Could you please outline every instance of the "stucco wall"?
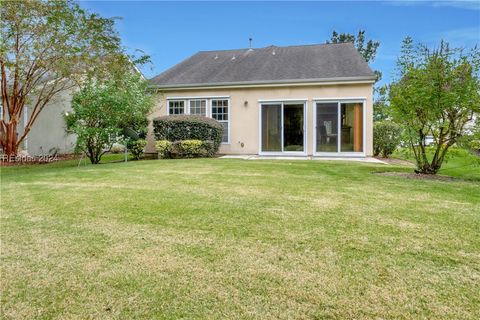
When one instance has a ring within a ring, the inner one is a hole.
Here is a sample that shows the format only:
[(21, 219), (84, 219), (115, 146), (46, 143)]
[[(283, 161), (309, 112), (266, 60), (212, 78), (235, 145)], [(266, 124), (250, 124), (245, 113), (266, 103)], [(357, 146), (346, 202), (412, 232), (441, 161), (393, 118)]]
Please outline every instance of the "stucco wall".
[[(173, 97), (192, 97), (225, 96), (230, 97), (230, 144), (221, 144), (220, 153), (231, 154), (259, 154), (259, 100), (307, 99), (306, 129), (307, 137), (306, 145), (308, 156), (313, 154), (314, 127), (313, 98), (365, 98), (365, 107), (366, 117), (365, 130), (366, 134), (365, 141), (365, 152), (367, 156), (372, 155), (373, 148), (372, 129), (373, 123), (372, 84), (344, 84), (340, 85), (326, 85), (279, 87), (235, 88), (215, 89), (166, 91), (159, 93), (154, 111), (150, 116), (150, 120), (168, 113), (166, 99)], [(147, 152), (155, 152), (154, 145), (153, 129), (150, 123), (147, 148)], [(246, 106), (244, 101), (248, 102)]]

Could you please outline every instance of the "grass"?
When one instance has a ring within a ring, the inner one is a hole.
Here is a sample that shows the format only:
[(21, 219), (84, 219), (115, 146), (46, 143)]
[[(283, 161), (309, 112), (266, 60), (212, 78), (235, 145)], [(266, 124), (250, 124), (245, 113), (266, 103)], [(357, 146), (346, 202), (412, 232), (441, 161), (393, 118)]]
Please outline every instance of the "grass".
[[(438, 174), (441, 175), (445, 175), (463, 179), (480, 181), (480, 161), (479, 156), (472, 153), (464, 149), (458, 148), (450, 148), (450, 149)], [(394, 153), (393, 157), (394, 157), (414, 162), (413, 154), (403, 151), (400, 149)], [(433, 151), (429, 153), (429, 157), (433, 157)]]
[[(480, 318), (480, 181), (431, 181), (373, 174), (388, 167), (376, 164), (318, 161), (251, 161), (227, 159), (196, 159), (192, 160), (160, 160), (80, 166), (74, 161), (47, 165), (1, 168), (1, 312), (4, 319), (60, 318), (171, 319), (177, 318), (200, 319), (372, 319), (476, 319)], [(411, 170), (389, 166), (388, 170)]]

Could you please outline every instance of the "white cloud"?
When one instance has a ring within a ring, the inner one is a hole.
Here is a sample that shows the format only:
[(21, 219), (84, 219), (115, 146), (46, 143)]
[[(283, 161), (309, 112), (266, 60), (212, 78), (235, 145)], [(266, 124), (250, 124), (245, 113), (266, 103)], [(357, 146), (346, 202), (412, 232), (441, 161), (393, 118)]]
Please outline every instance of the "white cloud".
[(475, 27), (463, 28), (444, 31), (439, 33), (439, 37), (451, 43), (460, 44), (468, 46), (472, 45), (479, 44), (480, 40), (480, 25)]

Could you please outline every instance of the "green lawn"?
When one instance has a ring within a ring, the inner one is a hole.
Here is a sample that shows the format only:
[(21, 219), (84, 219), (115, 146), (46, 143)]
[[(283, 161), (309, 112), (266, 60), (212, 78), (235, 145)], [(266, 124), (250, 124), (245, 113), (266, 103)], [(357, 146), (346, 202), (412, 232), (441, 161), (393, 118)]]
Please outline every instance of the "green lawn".
[[(255, 161), (216, 159), (160, 160), (80, 166), (73, 161), (47, 165), (1, 169), (1, 312), (4, 319), (62, 318), (91, 319), (233, 319), (480, 319), (480, 181), (430, 181), (372, 174), (376, 171), (409, 170), (401, 167), (359, 163), (316, 161)], [(478, 176), (478, 168), (471, 167), (471, 173)]]
[[(450, 148), (439, 172), (439, 175), (446, 175), (468, 180), (473, 180), (480, 181), (480, 161), (479, 157), (464, 149), (458, 148)], [(407, 154), (398, 149), (393, 156), (396, 158), (402, 159), (414, 162), (413, 154)], [(433, 151), (428, 155), (433, 158)]]

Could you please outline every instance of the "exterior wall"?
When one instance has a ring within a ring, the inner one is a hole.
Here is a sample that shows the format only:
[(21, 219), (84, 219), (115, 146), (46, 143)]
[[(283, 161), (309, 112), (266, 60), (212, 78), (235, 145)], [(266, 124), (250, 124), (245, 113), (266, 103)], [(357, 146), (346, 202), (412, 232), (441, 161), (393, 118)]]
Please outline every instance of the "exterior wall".
[[(259, 112), (260, 105), (259, 100), (276, 100), (280, 101), (290, 99), (306, 100), (306, 132), (307, 136), (306, 147), (307, 155), (313, 155), (314, 125), (314, 98), (365, 98), (365, 153), (368, 157), (373, 154), (373, 127), (372, 84), (343, 84), (337, 85), (294, 86), (284, 87), (225, 88), (218, 88), (197, 90), (193, 89), (177, 90), (169, 90), (161, 93), (157, 101), (154, 111), (150, 116), (150, 120), (168, 114), (166, 99), (173, 97), (193, 97), (226, 96), (230, 97), (230, 144), (222, 144), (219, 152), (226, 154), (258, 154), (260, 141)], [(153, 128), (150, 124), (146, 153), (155, 153), (154, 143)], [(246, 106), (244, 101), (248, 102)]]
[[(36, 155), (49, 154), (52, 148), (57, 148), (59, 154), (73, 153), (76, 137), (73, 135), (67, 135), (65, 129), (65, 122), (63, 116), (65, 113), (71, 111), (71, 92), (63, 92), (51, 100), (39, 114), (23, 144), (22, 149), (27, 151), (31, 155)], [(22, 119), (19, 128), (20, 133), (23, 133), (24, 119)], [(31, 107), (27, 108), (28, 118), (30, 117), (32, 111)]]

